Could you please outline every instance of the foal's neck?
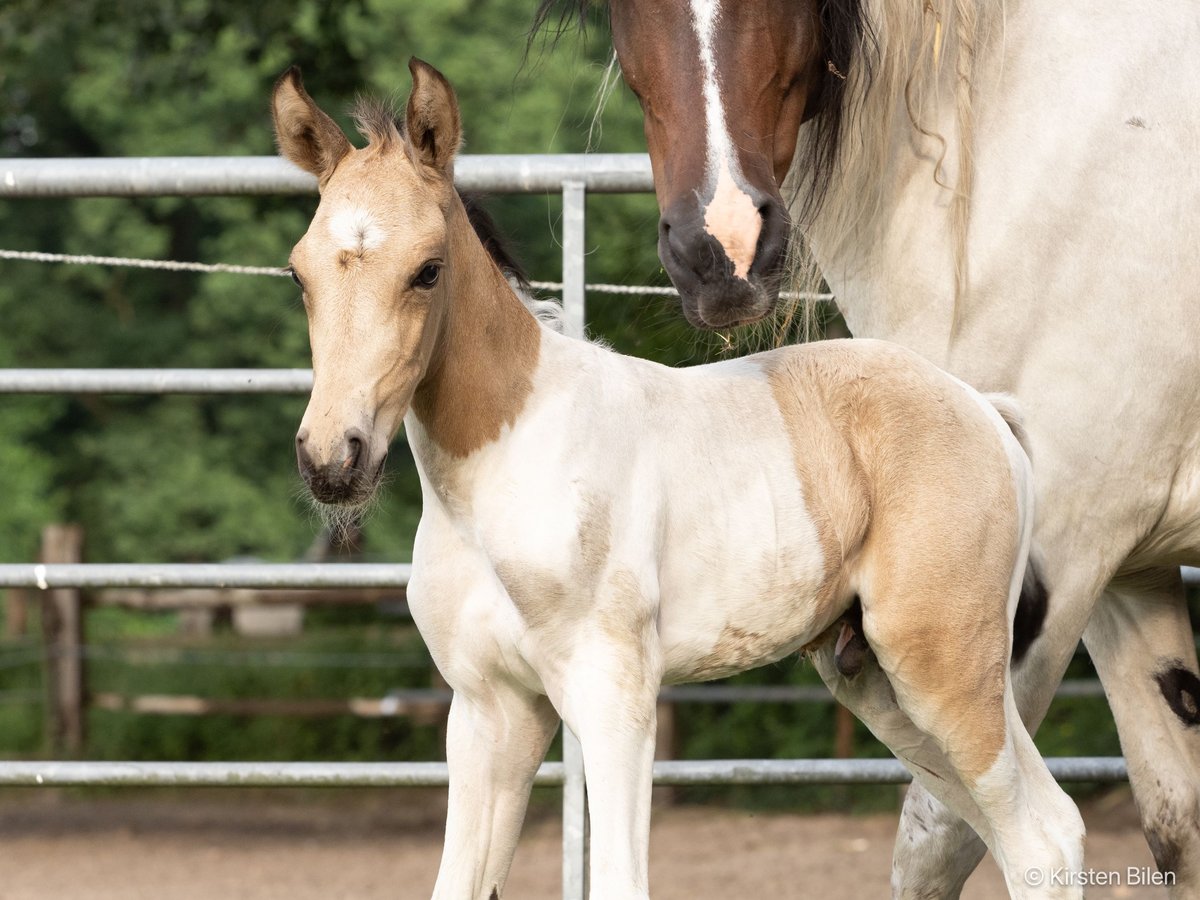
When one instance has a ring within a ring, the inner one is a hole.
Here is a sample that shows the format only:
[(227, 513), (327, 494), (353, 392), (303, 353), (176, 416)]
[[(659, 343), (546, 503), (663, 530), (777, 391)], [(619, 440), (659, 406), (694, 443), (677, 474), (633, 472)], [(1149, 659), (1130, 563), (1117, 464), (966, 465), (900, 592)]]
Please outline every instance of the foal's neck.
[(540, 349), (540, 326), (515, 293), (472, 229), (461, 201), (455, 193), (448, 216), (447, 303), (427, 373), (414, 394), (412, 410), (438, 449), (458, 459), (497, 439), (505, 425), (513, 424), (532, 390)]

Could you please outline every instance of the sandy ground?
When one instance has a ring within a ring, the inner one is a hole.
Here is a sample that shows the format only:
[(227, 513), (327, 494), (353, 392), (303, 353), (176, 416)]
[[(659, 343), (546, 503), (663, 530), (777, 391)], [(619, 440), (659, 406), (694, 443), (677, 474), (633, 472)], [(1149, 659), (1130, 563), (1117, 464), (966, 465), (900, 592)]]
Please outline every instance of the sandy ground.
[[(11, 791), (0, 794), (0, 897), (4, 900), (152, 900), (198, 900), (202, 898), (321, 900), (430, 897), (439, 857), (443, 809), (440, 796), (401, 792), (280, 794), (267, 792), (116, 793), (102, 798)], [(895, 816), (785, 815), (679, 805), (655, 810), (652, 839), (651, 886), (655, 900), (736, 900), (759, 897), (852, 900), (886, 897)], [(1152, 865), (1126, 789), (1087, 805), (1089, 867), (1125, 872), (1126, 867)], [(513, 900), (560, 900), (560, 824), (548, 802), (528, 822), (506, 895)], [(972, 900), (1006, 897), (999, 873), (989, 858), (973, 877), (965, 895)], [(1124, 886), (1090, 889), (1089, 898), (1162, 898), (1165, 890)]]

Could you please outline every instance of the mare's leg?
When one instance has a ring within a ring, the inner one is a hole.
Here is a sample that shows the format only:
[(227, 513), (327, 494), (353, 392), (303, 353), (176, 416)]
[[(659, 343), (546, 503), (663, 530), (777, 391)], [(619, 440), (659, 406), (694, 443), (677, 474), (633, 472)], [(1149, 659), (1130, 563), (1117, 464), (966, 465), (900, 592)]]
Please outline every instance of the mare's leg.
[(435, 900), (497, 900), (502, 894), (522, 825), (534, 775), (558, 726), (558, 717), (548, 699), (499, 680), (487, 680), (466, 691), (456, 691), (450, 710), (447, 737), (447, 757), (450, 775), (449, 802), (443, 855), (433, 896)]
[(590, 895), (597, 900), (648, 900), (648, 852), (657, 697), (661, 681), (661, 658), (651, 612), (639, 599), (635, 590), (616, 591), (612, 600), (601, 600), (597, 621), (580, 633), (563, 679), (562, 717), (581, 742), (588, 789), (590, 837)]
[(1122, 747), (1146, 835), (1160, 871), (1174, 873), (1171, 897), (1200, 898), (1200, 684), (1195, 643), (1178, 568), (1152, 570), (1135, 577), (1117, 579), (1103, 595), (1085, 632), (1085, 642), (1102, 680), (1118, 726)]
[[(1049, 591), (1047, 613), (1042, 628), (1033, 637), (1023, 658), (1012, 666), (1011, 676), (1013, 692), (1022, 721), (1032, 734), (1042, 721), (1069, 662), (1075, 652), (1088, 617), (1106, 578), (1099, 561), (1088, 563), (1074, 548), (1063, 556), (1074, 565), (1054, 565), (1055, 559), (1048, 560), (1042, 571)], [(926, 900), (958, 898), (964, 885), (987, 849), (973, 828), (918, 782), (913, 784), (906, 796), (898, 830), (893, 862), (892, 883), (894, 897)]]

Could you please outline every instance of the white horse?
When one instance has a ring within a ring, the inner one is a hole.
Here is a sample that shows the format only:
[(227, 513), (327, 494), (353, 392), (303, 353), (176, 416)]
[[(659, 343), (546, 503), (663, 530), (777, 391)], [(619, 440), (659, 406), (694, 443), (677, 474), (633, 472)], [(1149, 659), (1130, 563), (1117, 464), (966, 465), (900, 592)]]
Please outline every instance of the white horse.
[[(1081, 635), (1105, 685), (1150, 846), (1161, 870), (1174, 872), (1173, 896), (1200, 898), (1200, 677), (1178, 566), (1200, 564), (1200, 8), (1194, 0), (1134, 4), (1094, 0), (611, 0), (613, 40), (626, 79), (642, 101), (662, 217), (659, 251), (695, 324), (718, 328), (763, 316), (778, 296), (786, 206), (855, 336), (896, 340), (982, 390), (1012, 392), (1023, 407), (1037, 470), (1037, 537), (1050, 596), (1045, 619), (1023, 623), (1029, 647), (1014, 674), (1018, 706), (1031, 729), (1040, 723)], [(893, 889), (904, 897), (955, 897), (984, 850), (969, 829), (919, 788), (907, 795), (895, 861)], [(541, 20), (563, 0), (543, 0)]]
[(1014, 896), (1081, 896), (1077, 885), (1041, 891), (1022, 880), (1028, 866), (1077, 874), (1082, 866), (1083, 825), (1078, 812), (1050, 775), (1019, 718), (1008, 677), (1012, 614), (1018, 602), (1033, 522), (1029, 461), (1009, 426), (989, 400), (908, 350), (877, 342), (830, 342), (680, 371), (621, 356), (538, 323), (485, 250), (451, 181), (461, 130), (454, 92), (437, 71), (415, 59), (403, 135), (378, 107), (359, 110), (368, 147), (357, 150), (304, 91), (296, 69), (279, 79), (272, 99), (281, 153), (320, 179), (321, 204), (289, 262), (304, 291), (313, 355), (314, 389), (296, 440), (300, 470), (317, 501), (336, 504), (364, 503), (377, 487), (389, 443), (403, 422), (419, 469), (424, 500), (408, 597), (414, 618), (454, 696), (448, 728), (450, 795), (445, 848), (434, 896), (440, 900), (489, 900), (503, 892), (534, 774), (561, 718), (580, 739), (590, 791), (591, 895), (599, 900), (646, 900), (652, 763), (657, 695), (663, 682), (702, 681), (773, 661), (809, 646), (833, 646), (841, 617), (858, 598), (873, 673), (847, 683), (864, 718), (929, 790), (967, 819), (992, 848)]

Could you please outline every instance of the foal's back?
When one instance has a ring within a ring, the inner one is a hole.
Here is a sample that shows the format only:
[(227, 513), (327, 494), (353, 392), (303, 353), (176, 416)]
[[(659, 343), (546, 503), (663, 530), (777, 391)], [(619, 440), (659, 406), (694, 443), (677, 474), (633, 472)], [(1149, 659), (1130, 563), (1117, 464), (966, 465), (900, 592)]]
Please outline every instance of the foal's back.
[[(571, 469), (589, 482), (610, 526), (600, 567), (633, 571), (644, 591), (657, 591), (666, 680), (679, 681), (717, 677), (778, 659), (819, 636), (879, 574), (920, 554), (930, 566), (942, 564), (935, 552), (980, 532), (981, 517), (998, 536), (983, 553), (977, 591), (1004, 604), (1019, 554), (1027, 463), (999, 416), (980, 395), (909, 351), (880, 341), (829, 341), (688, 369), (670, 369), (588, 348), (598, 355), (575, 371), (583, 397), (572, 403), (571, 423), (546, 415), (542, 430), (607, 436), (579, 446)], [(578, 342), (563, 348), (578, 353)]]

